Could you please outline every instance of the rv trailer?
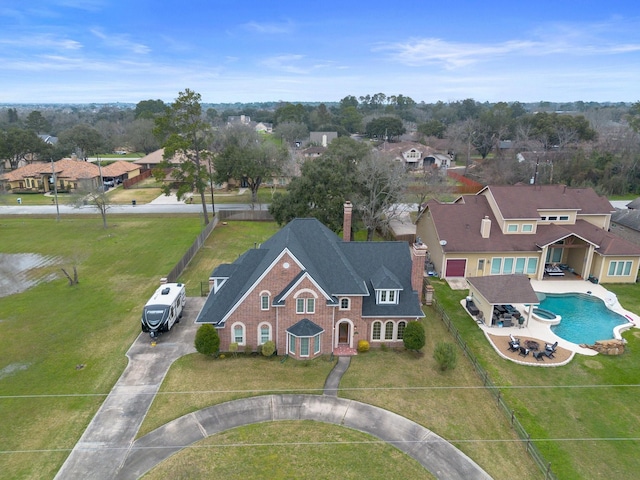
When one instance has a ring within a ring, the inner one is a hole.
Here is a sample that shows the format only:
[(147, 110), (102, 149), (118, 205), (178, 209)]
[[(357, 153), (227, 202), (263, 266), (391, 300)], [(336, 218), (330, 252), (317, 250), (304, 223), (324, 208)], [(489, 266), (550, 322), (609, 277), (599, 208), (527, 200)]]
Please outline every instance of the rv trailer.
[(181, 318), (183, 308), (186, 302), (186, 293), (184, 284), (178, 283), (168, 283), (160, 286), (148, 301), (143, 309), (141, 321), (143, 332), (148, 332), (151, 338), (155, 338), (161, 333), (169, 331)]

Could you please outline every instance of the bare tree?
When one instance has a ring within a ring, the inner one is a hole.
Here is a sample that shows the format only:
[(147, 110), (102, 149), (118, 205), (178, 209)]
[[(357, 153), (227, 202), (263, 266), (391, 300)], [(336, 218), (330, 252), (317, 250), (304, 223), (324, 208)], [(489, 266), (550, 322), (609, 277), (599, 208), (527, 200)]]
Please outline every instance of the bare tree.
[(355, 205), (367, 230), (367, 241), (372, 241), (376, 230), (386, 234), (389, 229), (389, 222), (400, 214), (398, 202), (400, 200), (406, 184), (404, 166), (400, 163), (383, 156), (378, 152), (372, 152), (357, 165), (357, 176), (360, 186), (360, 190), (355, 199)]

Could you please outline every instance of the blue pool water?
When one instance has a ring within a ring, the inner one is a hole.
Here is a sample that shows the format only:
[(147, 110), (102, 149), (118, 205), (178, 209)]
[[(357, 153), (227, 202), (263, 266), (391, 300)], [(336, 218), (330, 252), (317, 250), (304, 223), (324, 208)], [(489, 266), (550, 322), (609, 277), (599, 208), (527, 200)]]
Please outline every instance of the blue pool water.
[(560, 315), (562, 319), (560, 324), (550, 327), (554, 333), (564, 339), (577, 344), (592, 344), (599, 340), (613, 339), (613, 327), (627, 323), (627, 319), (607, 308), (602, 300), (594, 296), (583, 294), (545, 294), (546, 298), (541, 301), (540, 307)]

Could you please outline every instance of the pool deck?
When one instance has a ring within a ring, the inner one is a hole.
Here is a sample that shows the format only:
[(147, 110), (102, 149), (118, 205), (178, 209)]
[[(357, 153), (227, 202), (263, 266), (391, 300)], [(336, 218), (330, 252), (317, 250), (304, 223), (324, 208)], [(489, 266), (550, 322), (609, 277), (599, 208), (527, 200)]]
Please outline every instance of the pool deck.
[[(478, 324), (485, 334), (490, 343), (501, 357), (519, 364), (551, 367), (564, 365), (570, 362), (576, 353), (591, 356), (598, 355), (595, 350), (581, 347), (577, 344), (565, 340), (552, 332), (549, 324), (539, 321), (532, 317), (526, 325), (502, 328)], [(561, 294), (562, 293), (580, 293), (593, 295), (603, 300), (611, 310), (627, 318), (631, 323), (615, 330), (616, 338), (620, 338), (620, 331), (633, 326), (640, 329), (640, 316), (624, 309), (616, 300), (614, 304), (610, 305), (613, 294), (601, 285), (581, 280), (540, 280), (531, 280), (531, 285), (536, 292)], [(522, 357), (516, 352), (508, 351), (509, 334), (524, 341), (528, 340), (534, 340), (539, 342), (544, 349), (544, 343), (552, 343), (558, 342), (557, 355), (552, 359), (547, 358), (543, 361), (536, 361), (532, 356)], [(521, 304), (514, 305), (526, 318), (527, 307)], [(464, 298), (461, 302), (463, 309), (465, 304)]]

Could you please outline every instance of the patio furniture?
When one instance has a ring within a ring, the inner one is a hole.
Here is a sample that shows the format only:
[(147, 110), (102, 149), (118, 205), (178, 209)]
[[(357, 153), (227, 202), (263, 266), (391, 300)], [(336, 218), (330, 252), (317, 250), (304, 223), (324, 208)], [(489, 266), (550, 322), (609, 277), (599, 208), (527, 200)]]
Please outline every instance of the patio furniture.
[(538, 361), (544, 361), (544, 356), (545, 356), (543, 351), (534, 351), (533, 353), (533, 357)]
[(563, 270), (557, 265), (550, 264), (546, 264), (545, 267), (544, 272), (549, 276), (563, 276), (565, 275)]
[(529, 352), (529, 349), (526, 348), (521, 346), (519, 349), (519, 356), (523, 356), (524, 357), (528, 356)]
[(467, 300), (466, 303), (466, 307), (468, 311), (471, 315), (478, 315), (480, 311), (479, 310), (473, 301), (474, 300)]
[(546, 357), (550, 358), (554, 358), (554, 351), (545, 350), (542, 352)]
[(509, 342), (509, 346), (508, 349), (509, 351), (518, 352), (520, 348), (520, 344), (516, 342)]
[(558, 343), (557, 341), (553, 344), (546, 343), (545, 346), (545, 351), (548, 351), (554, 353), (558, 345)]
[(503, 327), (511, 327), (512, 325), (512, 317), (509, 315), (505, 315), (505, 317), (503, 317), (503, 319), (502, 324), (503, 322)]

